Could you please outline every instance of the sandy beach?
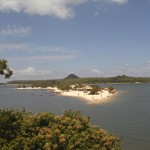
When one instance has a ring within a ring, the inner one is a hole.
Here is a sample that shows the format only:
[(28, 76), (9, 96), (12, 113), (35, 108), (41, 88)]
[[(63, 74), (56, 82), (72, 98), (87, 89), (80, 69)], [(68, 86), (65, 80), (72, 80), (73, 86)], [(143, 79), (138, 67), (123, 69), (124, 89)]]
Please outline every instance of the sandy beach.
[(94, 103), (98, 103), (107, 100), (104, 98), (108, 98), (112, 96), (113, 94), (114, 96), (114, 93), (110, 93), (107, 89), (104, 89), (100, 91), (95, 95), (90, 95), (90, 93), (88, 90), (87, 92), (75, 90), (64, 91), (60, 90), (56, 87), (48, 87), (44, 88), (38, 87), (26, 87), (24, 88), (16, 88), (19, 90), (47, 90), (55, 92), (60, 93), (60, 95), (65, 96), (75, 97), (86, 100), (88, 102), (92, 104)]
[(59, 93), (61, 93), (63, 92), (56, 87), (43, 87), (45, 88), (41, 87), (20, 87), (15, 89), (20, 90), (46, 90)]
[(103, 98), (108, 98), (112, 96), (113, 95), (115, 95), (111, 93), (107, 90), (103, 90), (101, 91), (96, 95), (90, 95), (89, 92), (86, 93), (82, 91), (77, 91), (71, 90), (67, 92), (64, 92), (66, 91), (62, 92), (63, 97), (64, 96), (68, 96), (82, 98), (89, 102), (90, 103), (96, 103), (103, 102), (101, 101), (105, 99)]

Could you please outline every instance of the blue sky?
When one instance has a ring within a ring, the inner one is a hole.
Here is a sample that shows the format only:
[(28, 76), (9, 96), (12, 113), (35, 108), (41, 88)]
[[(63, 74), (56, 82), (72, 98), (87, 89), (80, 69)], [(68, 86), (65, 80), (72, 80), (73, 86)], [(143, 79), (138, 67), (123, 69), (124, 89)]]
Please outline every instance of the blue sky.
[[(7, 59), (9, 66), (13, 69), (14, 74), (10, 80), (31, 79), (58, 79), (66, 77), (68, 74), (73, 73), (81, 77), (106, 77), (122, 75), (150, 77), (150, 0), (71, 0), (9, 0), (0, 0), (0, 58)], [(1, 75), (0, 82), (7, 81)]]

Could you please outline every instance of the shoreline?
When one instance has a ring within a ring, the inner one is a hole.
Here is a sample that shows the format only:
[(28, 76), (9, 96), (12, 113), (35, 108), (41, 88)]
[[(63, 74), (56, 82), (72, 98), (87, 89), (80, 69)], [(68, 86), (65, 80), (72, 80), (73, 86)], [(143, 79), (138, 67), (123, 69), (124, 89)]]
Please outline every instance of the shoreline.
[(110, 97), (119, 93), (118, 91), (113, 92), (115, 93), (111, 93), (106, 89), (104, 89), (100, 91), (95, 95), (90, 95), (90, 93), (88, 90), (87, 92), (75, 90), (64, 91), (60, 90), (56, 87), (48, 87), (44, 88), (40, 87), (27, 87), (23, 88), (15, 88), (18, 90), (48, 90), (58, 93), (60, 93), (60, 96), (62, 96), (74, 97), (84, 100), (90, 104), (100, 103), (101, 102), (105, 102), (106, 98), (108, 101), (108, 97), (110, 102)]
[(103, 90), (96, 95), (89, 95), (89, 93), (85, 93), (82, 91), (76, 91), (72, 90), (67, 92), (62, 92), (61, 96), (62, 95), (63, 96), (74, 97), (78, 98), (83, 99), (89, 103), (90, 104), (94, 104), (102, 102), (105, 102), (106, 98), (108, 101), (108, 97), (110, 102), (110, 98), (118, 93), (117, 90), (115, 93), (111, 93), (107, 90)]

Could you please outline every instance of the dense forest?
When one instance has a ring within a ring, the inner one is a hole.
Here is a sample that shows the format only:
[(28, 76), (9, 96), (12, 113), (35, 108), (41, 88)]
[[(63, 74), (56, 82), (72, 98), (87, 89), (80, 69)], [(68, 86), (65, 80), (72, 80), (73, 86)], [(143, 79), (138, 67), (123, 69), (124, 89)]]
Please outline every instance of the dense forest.
[(95, 150), (121, 150), (120, 138), (111, 134), (104, 130), (89, 123), (91, 118), (83, 116), (80, 112), (66, 111), (62, 114), (58, 116), (52, 113), (47, 112), (43, 112), (36, 114), (29, 113), (24, 110), (8, 110), (2, 109), (4, 110), (0, 110), (0, 149), (3, 150), (78, 150), (90, 150), (88, 149)]
[(53, 86), (60, 87), (65, 86), (73, 84), (80, 84), (78, 85), (85, 84), (98, 84), (105, 83), (103, 84), (108, 83), (140, 83), (138, 82), (143, 83), (149, 83), (150, 81), (150, 77), (131, 77), (123, 75), (120, 76), (112, 77), (103, 78), (105, 77), (89, 78), (76, 78), (64, 79), (48, 80), (25, 80), (11, 81), (7, 83), (10, 84), (16, 84), (25, 85), (29, 84), (33, 86), (38, 86), (45, 87), (50, 86), (55, 87)]

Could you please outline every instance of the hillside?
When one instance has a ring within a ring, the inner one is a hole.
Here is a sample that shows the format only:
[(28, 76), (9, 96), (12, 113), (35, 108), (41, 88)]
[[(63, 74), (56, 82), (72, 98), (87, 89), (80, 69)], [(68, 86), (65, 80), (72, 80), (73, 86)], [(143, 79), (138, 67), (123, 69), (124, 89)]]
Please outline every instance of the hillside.
[(79, 77), (73, 74), (68, 75), (65, 79), (72, 79), (79, 78)]
[(66, 85), (79, 84), (93, 84), (110, 83), (150, 83), (150, 77), (137, 77), (121, 76), (111, 77), (103, 78), (105, 77), (85, 78), (78, 78), (80, 77), (71, 78), (73, 77), (72, 74), (70, 78), (70, 75), (64, 79), (47, 80), (20, 80), (7, 82), (7, 84), (17, 84), (24, 85), (29, 84), (36, 87), (37, 86), (46, 87), (50, 86), (54, 87), (55, 86), (57, 87), (62, 86), (68, 84)]

